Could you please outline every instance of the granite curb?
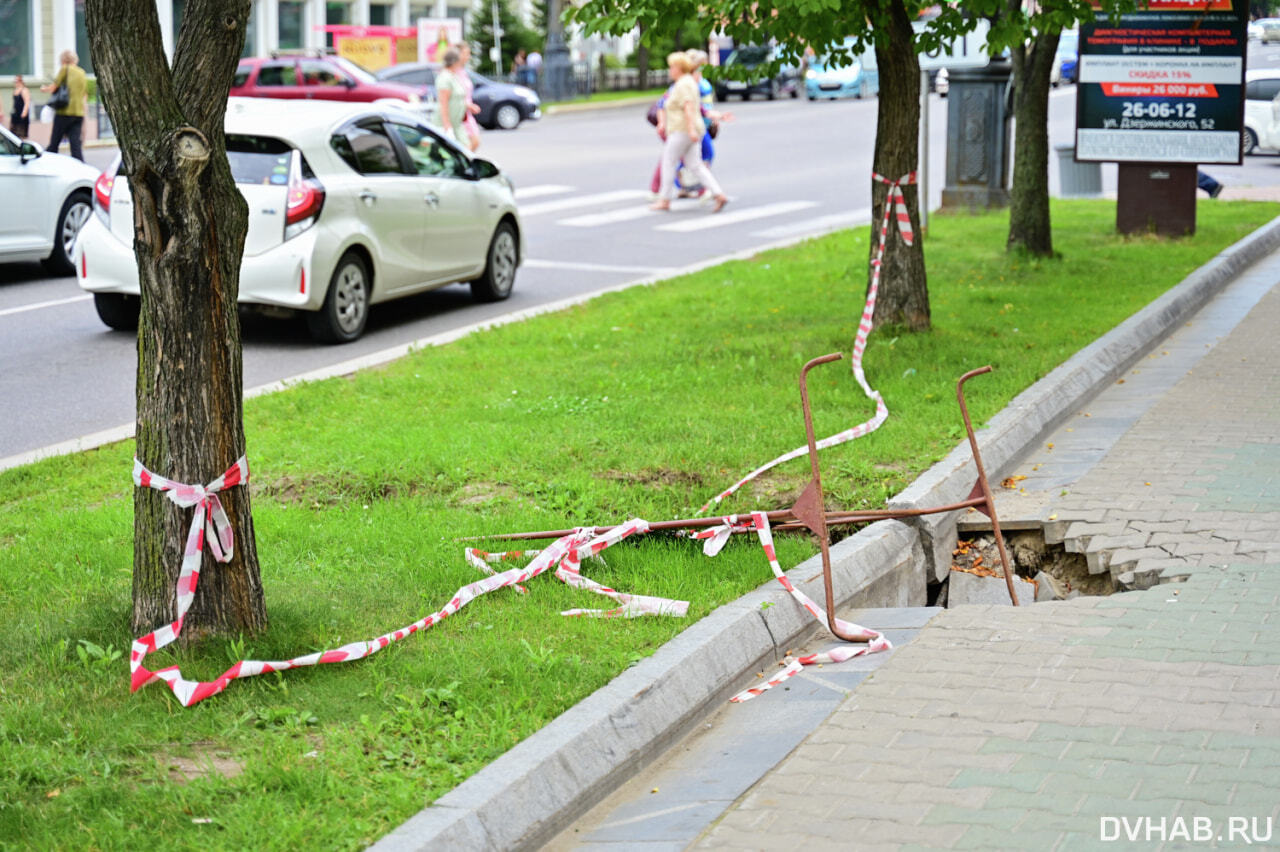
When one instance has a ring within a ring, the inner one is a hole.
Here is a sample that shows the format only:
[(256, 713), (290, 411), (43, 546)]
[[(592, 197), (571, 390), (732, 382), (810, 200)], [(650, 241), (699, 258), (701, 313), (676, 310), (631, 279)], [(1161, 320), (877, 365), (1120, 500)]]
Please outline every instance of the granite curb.
[[(371, 846), (379, 852), (426, 849), (534, 848), (545, 842), (686, 733), (709, 709), (740, 689), (751, 672), (773, 664), (787, 648), (816, 631), (817, 625), (772, 581), (693, 624), (649, 658), (631, 668)], [(1098, 392), (1251, 264), (1280, 247), (1280, 217), (1219, 253), (1185, 280), (1016, 397), (977, 434), (989, 478), (994, 479), (1075, 408)], [(939, 566), (954, 544), (957, 512), (903, 522), (885, 521), (870, 526), (831, 548), (838, 605), (858, 604), (873, 589), (903, 596), (902, 605), (923, 604), (925, 579), (938, 577)], [(960, 501), (968, 494), (975, 476), (967, 443), (963, 443), (889, 502), (892, 508), (914, 508)], [(793, 583), (817, 600), (822, 600), (820, 557), (814, 557), (787, 572)]]

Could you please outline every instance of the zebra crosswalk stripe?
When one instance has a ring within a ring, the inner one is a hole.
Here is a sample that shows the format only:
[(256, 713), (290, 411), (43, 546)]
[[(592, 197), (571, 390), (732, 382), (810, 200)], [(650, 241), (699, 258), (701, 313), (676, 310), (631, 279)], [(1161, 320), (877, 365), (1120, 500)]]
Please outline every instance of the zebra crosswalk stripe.
[(717, 214), (704, 213), (687, 217), (681, 217), (676, 221), (657, 226), (655, 230), (674, 232), (694, 232), (765, 218), (784, 215), (817, 206), (817, 202), (809, 201), (788, 201), (745, 208)]

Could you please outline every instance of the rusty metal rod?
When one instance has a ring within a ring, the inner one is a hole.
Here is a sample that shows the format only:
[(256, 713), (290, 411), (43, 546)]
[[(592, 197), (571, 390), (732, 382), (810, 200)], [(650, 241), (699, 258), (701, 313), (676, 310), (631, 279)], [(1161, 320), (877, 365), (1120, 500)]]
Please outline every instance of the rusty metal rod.
[[(882, 510), (850, 510), (825, 512), (828, 524), (862, 523), (948, 512), (984, 505), (984, 498), (973, 498), (957, 503), (920, 509)], [(555, 539), (576, 531), (572, 529), (562, 529), (464, 537), (455, 540), (462, 541)], [(650, 523), (649, 531), (659, 531), (692, 528), (703, 528), (722, 524), (724, 516), (672, 520)], [(769, 511), (765, 513), (771, 524), (781, 520), (781, 525), (773, 526), (773, 530), (784, 531), (802, 528), (790, 509)], [(618, 524), (593, 527), (594, 534), (599, 535), (614, 529)], [(748, 517), (750, 513), (738, 513), (739, 517)]]
[(981, 502), (986, 505), (1001, 560), (1007, 588), (1013, 606), (1019, 606), (1019, 600), (1013, 583), (1010, 565), (998, 519), (992, 494), (968, 411), (963, 391), (964, 383), (972, 377), (990, 372), (993, 368), (988, 365), (965, 373), (957, 382), (957, 398), (978, 474), (977, 487), (982, 493)]

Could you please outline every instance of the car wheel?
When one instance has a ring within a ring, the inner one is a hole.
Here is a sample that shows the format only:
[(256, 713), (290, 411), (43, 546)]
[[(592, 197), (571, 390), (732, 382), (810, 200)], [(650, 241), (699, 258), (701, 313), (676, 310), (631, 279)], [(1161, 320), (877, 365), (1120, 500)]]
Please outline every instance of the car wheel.
[(140, 300), (138, 296), (110, 293), (94, 293), (94, 300), (95, 308), (102, 322), (110, 328), (124, 331), (137, 330), (140, 312)]
[(1244, 128), (1242, 135), (1242, 154), (1247, 155), (1254, 153), (1257, 147), (1258, 141), (1257, 137), (1254, 131), (1249, 128)]
[(365, 262), (357, 253), (347, 252), (339, 261), (331, 278), (324, 302), (320, 310), (307, 315), (310, 332), (316, 340), (327, 343), (343, 343), (355, 340), (362, 334), (367, 320), (371, 290), (371, 278)]
[(496, 126), (504, 130), (512, 130), (518, 127), (522, 120), (522, 116), (520, 110), (514, 103), (509, 102), (505, 102), (497, 106), (494, 112), (494, 121)]
[(811, 95), (807, 95), (808, 100), (811, 101), (815, 101), (817, 96), (809, 94)]
[(74, 274), (73, 252), (76, 240), (82, 227), (92, 213), (90, 198), (87, 194), (75, 193), (68, 197), (61, 209), (56, 225), (53, 251), (45, 261), (50, 271), (66, 275)]
[(799, 86), (797, 85), (790, 90), (790, 92), (792, 99), (798, 99), (800, 94)]
[(473, 298), (482, 302), (492, 302), (504, 300), (510, 296), (513, 286), (519, 259), (518, 240), (514, 226), (509, 221), (503, 221), (496, 228), (489, 247), (485, 269), (481, 277), (470, 282)]

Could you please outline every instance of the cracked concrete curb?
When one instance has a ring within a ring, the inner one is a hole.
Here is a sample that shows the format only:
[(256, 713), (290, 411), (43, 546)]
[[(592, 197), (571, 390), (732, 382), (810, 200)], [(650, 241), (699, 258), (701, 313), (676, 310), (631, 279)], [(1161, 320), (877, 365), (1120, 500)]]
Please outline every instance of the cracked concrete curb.
[[(713, 706), (749, 684), (749, 673), (769, 669), (787, 648), (814, 633), (817, 624), (773, 580), (740, 599), (720, 607), (688, 628), (647, 659), (623, 673), (371, 846), (375, 852), (405, 852), (424, 849), (535, 848), (548, 840), (685, 734)], [(1114, 379), (1253, 262), (1280, 247), (1280, 218), (1222, 251), (1185, 280), (1019, 395), (978, 434), (988, 474), (993, 480), (1074, 409)], [(894, 520), (877, 523), (832, 547), (835, 595), (841, 607), (876, 599), (883, 606), (887, 595), (900, 594), (903, 604), (924, 599), (926, 577), (954, 547), (956, 513), (915, 519), (910, 526)], [(966, 441), (890, 501), (891, 508), (913, 508), (959, 501), (967, 495), (975, 477)], [(786, 573), (795, 585), (815, 600), (823, 601), (821, 560), (815, 556)], [(981, 392), (977, 382), (970, 385), (970, 396)]]
[[(1020, 456), (1068, 418), (1070, 414), (1126, 372), (1139, 359), (1210, 300), (1249, 266), (1280, 247), (1280, 217), (1230, 246), (1192, 273), (1187, 278), (1078, 353), (1013, 399), (977, 436), (988, 478), (994, 484), (1017, 463)], [(968, 441), (964, 441), (888, 502), (891, 509), (909, 509), (958, 502), (966, 498), (977, 480)], [(946, 576), (956, 541), (956, 513), (918, 517), (908, 522), (922, 534), (922, 543), (936, 582)], [(982, 393), (982, 376), (966, 384), (967, 395), (971, 400)]]
[[(687, 733), (709, 708), (749, 685), (751, 671), (769, 671), (786, 649), (815, 631), (816, 623), (774, 580), (733, 602), (721, 606), (546, 726), (371, 846), (377, 852), (537, 848)], [(854, 602), (861, 591), (888, 582), (902, 584), (894, 572), (919, 563), (913, 532), (894, 520), (872, 525), (832, 547), (835, 598), (843, 605)], [(821, 557), (813, 557), (786, 573), (795, 585), (815, 600), (823, 601)]]

